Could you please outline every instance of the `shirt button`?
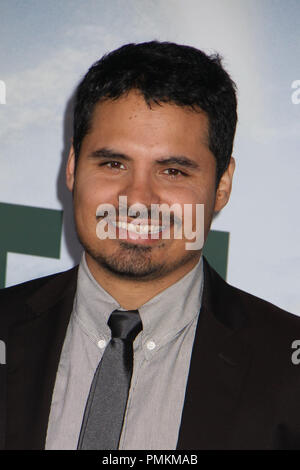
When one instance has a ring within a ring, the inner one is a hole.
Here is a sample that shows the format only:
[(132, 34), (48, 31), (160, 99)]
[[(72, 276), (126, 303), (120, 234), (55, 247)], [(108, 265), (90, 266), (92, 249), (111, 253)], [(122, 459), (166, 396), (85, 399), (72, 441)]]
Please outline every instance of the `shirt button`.
[(106, 341), (104, 340), (99, 340), (97, 344), (100, 349), (103, 349), (106, 345)]
[(147, 343), (147, 347), (149, 350), (153, 350), (156, 346), (156, 345), (154, 341), (148, 341)]

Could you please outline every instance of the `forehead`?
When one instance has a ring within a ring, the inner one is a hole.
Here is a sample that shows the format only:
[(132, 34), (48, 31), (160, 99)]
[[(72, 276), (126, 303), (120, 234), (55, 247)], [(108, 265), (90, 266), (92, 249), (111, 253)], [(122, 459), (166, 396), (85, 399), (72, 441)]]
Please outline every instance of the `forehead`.
[(168, 142), (170, 144), (182, 144), (184, 142), (186, 146), (203, 145), (208, 146), (208, 119), (206, 113), (200, 110), (196, 111), (188, 107), (178, 105), (171, 103), (156, 103), (152, 102), (148, 104), (140, 93), (136, 91), (132, 91), (114, 100), (109, 99), (99, 102), (95, 107), (92, 116), (89, 135), (93, 136), (99, 140), (107, 140), (111, 138), (125, 140), (140, 141), (150, 145), (156, 145)]

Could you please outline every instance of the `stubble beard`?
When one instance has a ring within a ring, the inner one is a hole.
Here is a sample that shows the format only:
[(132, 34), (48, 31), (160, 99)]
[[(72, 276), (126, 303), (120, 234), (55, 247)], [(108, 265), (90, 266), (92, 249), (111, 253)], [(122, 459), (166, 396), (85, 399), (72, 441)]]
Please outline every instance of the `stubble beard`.
[(152, 249), (165, 250), (165, 244), (155, 248), (147, 246), (143, 246), (123, 241), (119, 241), (119, 245), (113, 253), (107, 254), (97, 251), (93, 248), (78, 235), (79, 240), (84, 249), (97, 264), (100, 268), (121, 279), (129, 279), (137, 281), (147, 281), (161, 278), (181, 267), (200, 256), (198, 252), (193, 250), (188, 250), (180, 258), (173, 261), (171, 260), (166, 263), (152, 260)]

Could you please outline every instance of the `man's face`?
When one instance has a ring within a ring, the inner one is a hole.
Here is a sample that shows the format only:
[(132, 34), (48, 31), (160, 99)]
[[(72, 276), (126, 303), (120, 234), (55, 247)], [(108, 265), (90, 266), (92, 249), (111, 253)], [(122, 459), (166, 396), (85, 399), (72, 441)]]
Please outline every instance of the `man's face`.
[[(96, 209), (100, 204), (109, 203), (115, 207), (118, 221), (119, 196), (127, 196), (127, 206), (134, 204), (142, 204), (150, 209), (152, 204), (180, 205), (184, 215), (184, 204), (191, 204), (194, 210), (197, 204), (204, 204), (205, 217), (204, 230), (206, 238), (214, 211), (220, 210), (226, 203), (229, 197), (233, 170), (232, 164), (224, 175), (219, 186), (220, 192), (216, 194), (216, 161), (208, 146), (208, 121), (205, 114), (172, 104), (154, 104), (149, 107), (139, 93), (133, 91), (116, 100), (103, 101), (96, 106), (93, 115), (91, 130), (83, 139), (75, 176), (74, 173), (74, 152), (72, 147), (67, 166), (67, 186), (73, 191), (75, 220), (79, 238), (85, 249), (88, 263), (118, 277), (139, 280), (157, 279), (184, 267), (193, 267), (199, 259), (201, 250), (186, 250), (187, 238), (174, 239), (174, 227), (171, 226), (170, 239), (137, 237), (129, 232), (125, 233), (126, 239), (99, 239), (96, 233), (96, 227), (99, 220), (96, 216)], [(133, 217), (126, 216), (127, 222), (133, 222)]]

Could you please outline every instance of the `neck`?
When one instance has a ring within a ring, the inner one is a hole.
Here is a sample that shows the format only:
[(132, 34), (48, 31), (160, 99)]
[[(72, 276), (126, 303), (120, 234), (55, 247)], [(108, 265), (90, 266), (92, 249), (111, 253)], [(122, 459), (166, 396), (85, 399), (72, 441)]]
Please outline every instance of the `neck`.
[(95, 280), (118, 302), (122, 308), (129, 310), (134, 310), (139, 308), (152, 298), (178, 281), (194, 268), (199, 260), (200, 256), (192, 260), (175, 270), (157, 279), (153, 279), (146, 281), (137, 281), (130, 279), (123, 279), (111, 273), (99, 265), (89, 254), (85, 252), (85, 256), (88, 267)]

